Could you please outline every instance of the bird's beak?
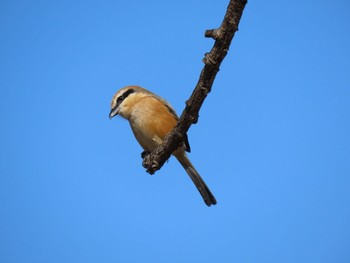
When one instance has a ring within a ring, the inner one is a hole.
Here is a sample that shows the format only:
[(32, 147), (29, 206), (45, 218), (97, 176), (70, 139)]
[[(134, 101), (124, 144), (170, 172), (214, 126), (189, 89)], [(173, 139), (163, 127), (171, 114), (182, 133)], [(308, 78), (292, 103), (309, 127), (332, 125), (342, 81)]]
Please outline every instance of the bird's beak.
[(111, 119), (115, 116), (118, 115), (118, 107), (114, 107), (116, 108), (111, 109), (109, 116), (110, 120)]

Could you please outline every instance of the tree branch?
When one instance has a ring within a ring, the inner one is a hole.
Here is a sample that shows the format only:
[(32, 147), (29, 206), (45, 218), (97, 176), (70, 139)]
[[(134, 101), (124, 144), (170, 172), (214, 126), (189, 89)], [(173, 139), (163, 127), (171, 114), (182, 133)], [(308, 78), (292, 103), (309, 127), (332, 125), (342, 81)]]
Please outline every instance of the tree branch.
[(165, 138), (162, 144), (161, 144), (152, 152), (144, 157), (143, 162), (143, 166), (147, 169), (146, 171), (151, 174), (160, 169), (166, 161), (177, 148), (183, 144), (184, 137), (191, 125), (197, 123), (200, 109), (206, 97), (211, 90), (215, 78), (220, 66), (228, 51), (235, 32), (238, 30), (238, 26), (247, 0), (230, 0), (226, 13), (221, 26), (217, 29), (206, 30), (205, 37), (214, 39), (215, 41), (214, 45), (210, 52), (205, 54), (203, 61), (205, 65), (202, 71), (198, 82), (190, 98), (186, 102), (186, 106), (181, 116), (177, 125)]

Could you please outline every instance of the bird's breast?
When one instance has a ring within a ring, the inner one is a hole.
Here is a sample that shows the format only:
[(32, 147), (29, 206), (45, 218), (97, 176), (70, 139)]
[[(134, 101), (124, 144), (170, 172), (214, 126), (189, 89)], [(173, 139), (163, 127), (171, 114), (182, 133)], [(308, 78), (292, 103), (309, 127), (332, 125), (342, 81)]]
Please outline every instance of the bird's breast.
[(152, 141), (152, 134), (146, 129), (145, 128), (142, 122), (141, 123), (136, 121), (130, 121), (130, 125), (135, 137), (139, 143), (145, 151), (152, 151), (156, 146), (155, 142)]
[(147, 151), (151, 151), (155, 149), (162, 141), (167, 134), (174, 128), (177, 122), (176, 118), (169, 110), (164, 104), (153, 98), (146, 98), (139, 101), (138, 105), (134, 109), (129, 119), (130, 124), (134, 134), (140, 145)]

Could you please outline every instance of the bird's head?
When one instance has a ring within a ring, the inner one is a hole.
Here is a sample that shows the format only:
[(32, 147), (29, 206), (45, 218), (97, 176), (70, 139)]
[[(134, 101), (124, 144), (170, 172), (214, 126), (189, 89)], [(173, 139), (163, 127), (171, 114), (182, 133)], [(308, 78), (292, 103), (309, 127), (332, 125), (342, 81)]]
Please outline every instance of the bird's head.
[(111, 110), (109, 116), (110, 119), (119, 114), (121, 116), (127, 119), (131, 112), (133, 108), (133, 107), (139, 98), (150, 93), (149, 91), (138, 86), (126, 86), (117, 91), (113, 97), (111, 103)]

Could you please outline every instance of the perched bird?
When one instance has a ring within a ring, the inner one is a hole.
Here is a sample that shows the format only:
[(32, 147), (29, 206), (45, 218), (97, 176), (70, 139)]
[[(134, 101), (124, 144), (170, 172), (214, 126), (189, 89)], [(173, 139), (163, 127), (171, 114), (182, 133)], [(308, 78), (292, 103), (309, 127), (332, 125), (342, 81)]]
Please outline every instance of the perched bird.
[[(155, 149), (160, 144), (161, 144), (164, 138), (176, 125), (178, 121), (178, 118), (175, 111), (169, 103), (162, 98), (147, 90), (138, 86), (127, 86), (118, 90), (113, 97), (111, 103), (111, 110), (109, 116), (109, 118), (119, 115), (128, 120), (135, 137), (144, 150), (144, 153), (149, 153)], [(187, 172), (203, 198), (207, 206), (215, 205), (217, 202), (215, 198), (205, 183), (188, 158), (185, 151), (190, 152), (190, 147), (186, 136), (184, 143), (181, 147), (176, 150), (173, 154)]]

